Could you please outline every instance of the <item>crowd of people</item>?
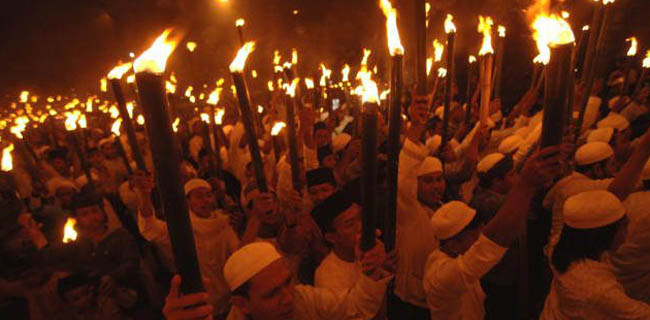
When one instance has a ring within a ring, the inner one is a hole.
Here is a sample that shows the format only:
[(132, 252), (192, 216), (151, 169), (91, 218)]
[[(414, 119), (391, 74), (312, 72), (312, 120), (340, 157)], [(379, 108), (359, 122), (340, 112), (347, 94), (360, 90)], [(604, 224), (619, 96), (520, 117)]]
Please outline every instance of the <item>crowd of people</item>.
[[(48, 130), (28, 129), (22, 142), (34, 151), (32, 166), (22, 153), (14, 153), (12, 170), (1, 174), (0, 277), (0, 314), (7, 319), (258, 319), (650, 319), (650, 117), (647, 85), (636, 91), (624, 88), (623, 74), (619, 70), (596, 82), (590, 93), (579, 82), (563, 144), (540, 148), (543, 112), (540, 90), (535, 85), (513, 106), (503, 106), (498, 98), (491, 102), (488, 121), (479, 121), (478, 91), (468, 100), (455, 93), (448, 116), (449, 141), (442, 142), (443, 113), (439, 96), (405, 92), (398, 169), (397, 199), (388, 199), (386, 172), (388, 124), (385, 105), (380, 108), (378, 126), (378, 181), (379, 225), (374, 248), (364, 251), (359, 247), (362, 225), (362, 144), (358, 97), (342, 94), (334, 109), (329, 98), (322, 109), (315, 106), (310, 92), (299, 94), (297, 115), (298, 177), (303, 189), (295, 191), (286, 130), (271, 136), (273, 125), (286, 119), (287, 103), (292, 103), (280, 89), (267, 94), (257, 131), (267, 189), (259, 187), (248, 145), (249, 140), (235, 100), (223, 99), (224, 117), (216, 135), (208, 135), (193, 103), (186, 111), (175, 135), (182, 154), (181, 181), (189, 210), (189, 217), (205, 292), (183, 295), (169, 232), (155, 180), (167, 173), (154, 170), (158, 155), (152, 154), (144, 126), (136, 125), (136, 139), (146, 167), (138, 169), (126, 134), (111, 135), (112, 118), (108, 114), (90, 113), (81, 147), (66, 137), (63, 121), (55, 122)], [(388, 252), (382, 242), (387, 201), (397, 201), (395, 249)], [(582, 126), (576, 125), (583, 94), (589, 97)], [(70, 219), (78, 236), (70, 241), (62, 241)], [(3, 131), (2, 148), (8, 143)]]

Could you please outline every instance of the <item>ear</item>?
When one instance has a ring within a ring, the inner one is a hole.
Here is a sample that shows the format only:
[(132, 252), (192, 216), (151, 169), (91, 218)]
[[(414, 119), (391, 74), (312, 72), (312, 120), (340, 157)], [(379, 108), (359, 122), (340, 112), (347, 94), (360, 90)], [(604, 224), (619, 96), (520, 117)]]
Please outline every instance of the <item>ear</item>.
[(232, 296), (230, 300), (231, 300), (231, 304), (234, 306), (237, 306), (242, 313), (247, 316), (250, 312), (249, 311), (249, 303), (248, 299), (242, 296)]

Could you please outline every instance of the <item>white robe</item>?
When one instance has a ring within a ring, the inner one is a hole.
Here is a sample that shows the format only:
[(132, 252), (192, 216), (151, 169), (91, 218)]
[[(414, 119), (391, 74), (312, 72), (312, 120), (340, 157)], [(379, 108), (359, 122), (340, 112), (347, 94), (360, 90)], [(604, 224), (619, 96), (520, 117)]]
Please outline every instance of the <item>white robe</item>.
[(325, 288), (333, 290), (337, 292), (344, 292), (353, 287), (362, 275), (361, 268), (357, 263), (344, 261), (337, 256), (334, 252), (330, 252), (315, 271), (315, 277), (314, 286), (321, 288)]

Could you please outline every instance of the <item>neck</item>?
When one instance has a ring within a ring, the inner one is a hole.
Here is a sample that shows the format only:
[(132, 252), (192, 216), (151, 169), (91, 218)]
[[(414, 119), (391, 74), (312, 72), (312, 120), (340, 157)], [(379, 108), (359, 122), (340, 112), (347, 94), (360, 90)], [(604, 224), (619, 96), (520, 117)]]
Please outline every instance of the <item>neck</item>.
[(352, 263), (355, 262), (355, 257), (354, 250), (349, 250), (348, 248), (344, 248), (340, 246), (334, 246), (333, 251), (334, 254), (340, 259), (346, 262)]

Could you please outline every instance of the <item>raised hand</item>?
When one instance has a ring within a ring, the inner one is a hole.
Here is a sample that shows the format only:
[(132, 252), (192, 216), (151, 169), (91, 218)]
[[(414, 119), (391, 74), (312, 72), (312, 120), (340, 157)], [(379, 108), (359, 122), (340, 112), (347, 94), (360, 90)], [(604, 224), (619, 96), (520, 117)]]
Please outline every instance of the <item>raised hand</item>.
[(172, 279), (169, 293), (165, 300), (165, 304), (163, 308), (163, 314), (167, 320), (179, 320), (212, 319), (213, 307), (207, 303), (208, 296), (207, 293), (198, 293), (185, 295), (181, 295), (180, 291), (181, 279), (180, 275), (175, 275)]

